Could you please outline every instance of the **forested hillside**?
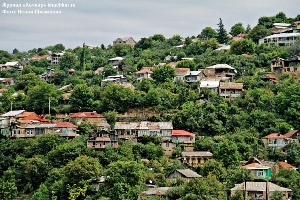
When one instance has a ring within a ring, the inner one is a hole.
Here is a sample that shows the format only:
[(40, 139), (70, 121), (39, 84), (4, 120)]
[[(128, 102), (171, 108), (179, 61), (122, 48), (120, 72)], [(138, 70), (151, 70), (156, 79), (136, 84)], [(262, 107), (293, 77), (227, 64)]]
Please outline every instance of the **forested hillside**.
[[(45, 135), (31, 139), (11, 139), (0, 135), (0, 199), (23, 199), (38, 200), (57, 199), (114, 200), (137, 199), (140, 192), (147, 190), (146, 184), (150, 183), (159, 187), (172, 187), (166, 196), (152, 196), (147, 199), (179, 199), (183, 200), (204, 199), (244, 199), (243, 191), (230, 198), (230, 189), (241, 182), (254, 180), (249, 170), (240, 168), (241, 161), (247, 161), (252, 158), (274, 162), (285, 161), (299, 169), (300, 165), (300, 143), (288, 143), (284, 148), (265, 147), (261, 139), (272, 133), (285, 134), (291, 130), (300, 130), (300, 72), (271, 72), (271, 63), (278, 58), (287, 59), (293, 56), (300, 56), (300, 40), (289, 46), (278, 46), (270, 44), (258, 44), (258, 40), (270, 35), (273, 23), (293, 23), (300, 20), (300, 15), (289, 19), (282, 11), (274, 16), (259, 18), (256, 27), (245, 26), (238, 22), (229, 30), (225, 30), (221, 18), (217, 30), (207, 27), (198, 35), (182, 38), (179, 34), (167, 39), (161, 33), (141, 39), (133, 46), (126, 44), (92, 47), (84, 44), (72, 49), (66, 49), (63, 44), (37, 48), (21, 53), (15, 48), (12, 53), (0, 49), (0, 64), (16, 61), (22, 64), (23, 69), (12, 68), (8, 70), (0, 70), (0, 78), (13, 78), (14, 84), (10, 86), (0, 83), (0, 113), (5, 113), (11, 110), (22, 110), (33, 111), (50, 119), (55, 119), (57, 115), (64, 115), (75, 112), (92, 111), (103, 114), (113, 128), (115, 121), (145, 121), (162, 122), (171, 121), (174, 129), (181, 129), (197, 134), (194, 151), (208, 151), (213, 153), (214, 158), (192, 169), (203, 177), (189, 181), (172, 181), (167, 178), (175, 169), (192, 168), (181, 163), (178, 158), (182, 150), (179, 146), (173, 153), (172, 157), (165, 156), (157, 138), (135, 144), (130, 141), (121, 141), (118, 149), (107, 147), (101, 150), (87, 148), (87, 139), (97, 131), (92, 124), (83, 123), (78, 126), (80, 136), (70, 140), (54, 135)], [(194, 72), (216, 64), (227, 64), (235, 68), (237, 72), (234, 82), (243, 84), (243, 91), (240, 97), (226, 99), (209, 90), (199, 90), (199, 83), (187, 83), (181, 80), (174, 81), (176, 68), (188, 68)], [(293, 190), (293, 199), (300, 199), (300, 176), (299, 170), (280, 168), (272, 173), (271, 182)], [(122, 73), (128, 80), (130, 87), (120, 84), (108, 83), (100, 85), (105, 78)], [(137, 80), (134, 74), (144, 67), (153, 67), (151, 78)], [(47, 55), (64, 52), (57, 64), (53, 64), (47, 59)], [(116, 57), (124, 58), (115, 68), (108, 60)], [(272, 74), (277, 81), (265, 81), (261, 75)], [(49, 70), (55, 74), (45, 81), (41, 77)], [(92, 184), (105, 178), (96, 192)], [(223, 44), (231, 45), (228, 50), (216, 50)], [(282, 199), (282, 195), (276, 193), (270, 199)], [(233, 39), (240, 34), (245, 34), (245, 38), (238, 40)], [(176, 63), (174, 68), (171, 63)]]

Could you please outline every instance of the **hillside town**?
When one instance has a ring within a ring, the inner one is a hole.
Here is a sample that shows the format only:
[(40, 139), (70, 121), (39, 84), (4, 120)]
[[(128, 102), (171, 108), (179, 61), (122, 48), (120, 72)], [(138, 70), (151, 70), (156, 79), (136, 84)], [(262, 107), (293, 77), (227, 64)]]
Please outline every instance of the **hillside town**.
[(116, 38), (107, 46), (95, 46), (84, 43), (73, 49), (66, 49), (63, 44), (36, 48), (24, 53), (13, 47), (13, 52), (0, 51), (0, 199), (28, 199), (116, 200), (133, 199), (166, 200), (222, 199), (281, 200), (300, 199), (300, 122), (300, 83), (300, 14), (295, 18), (288, 18), (281, 12), (274, 16), (259, 18), (257, 26), (245, 28), (242, 23), (237, 23), (227, 32), (220, 18), (218, 31), (206, 26), (199, 35), (184, 38), (177, 34), (168, 39), (159, 33), (137, 41), (131, 36)]

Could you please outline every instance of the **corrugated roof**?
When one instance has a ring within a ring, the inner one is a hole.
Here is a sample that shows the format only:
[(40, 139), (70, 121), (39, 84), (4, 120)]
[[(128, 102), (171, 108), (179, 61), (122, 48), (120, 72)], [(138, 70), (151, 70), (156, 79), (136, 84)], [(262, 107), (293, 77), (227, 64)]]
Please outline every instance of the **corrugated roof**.
[(202, 176), (195, 172), (189, 169), (178, 169), (175, 171), (177, 171), (185, 177), (188, 178), (198, 178), (202, 177)]
[(217, 64), (212, 66), (207, 67), (205, 68), (212, 69), (210, 68), (217, 69), (236, 69), (227, 64)]
[(210, 152), (206, 151), (194, 151), (192, 152), (182, 152), (182, 157), (190, 157), (188, 156), (193, 157), (199, 157), (203, 156), (204, 157), (211, 157), (214, 155)]
[(56, 125), (54, 126), (57, 128), (76, 128), (78, 127), (69, 122), (55, 122)]
[(220, 81), (201, 81), (200, 86), (200, 88), (215, 88), (219, 87)]
[(266, 139), (276, 139), (287, 138), (287, 136), (277, 133), (272, 133), (268, 135), (262, 138)]
[(279, 34), (275, 34), (265, 37), (265, 39), (269, 39), (283, 37), (300, 37), (300, 33), (283, 33)]
[(293, 136), (294, 134), (298, 132), (298, 130), (290, 130), (289, 132), (284, 135), (288, 138), (289, 138)]
[[(285, 188), (270, 182), (253, 182), (247, 181), (246, 184), (246, 191), (266, 191), (266, 184), (269, 184), (269, 188), (268, 186), (270, 192), (279, 191), (283, 191), (281, 192), (287, 191), (289, 192), (293, 190), (286, 188)], [(245, 184), (244, 182), (240, 184), (238, 184), (233, 188), (229, 190), (233, 191), (240, 190), (245, 190)]]
[(192, 136), (192, 137), (196, 135), (194, 134), (184, 130), (172, 130), (172, 136)]
[(10, 111), (2, 115), (4, 117), (13, 117), (18, 115), (26, 111), (24, 110), (16, 110), (14, 111)]
[(105, 118), (104, 116), (95, 112), (79, 112), (75, 113), (70, 113), (70, 118)]
[(256, 163), (252, 163), (247, 165), (241, 166), (241, 168), (250, 169), (267, 169), (271, 168), (262, 164)]
[(173, 127), (172, 122), (156, 122), (142, 121), (140, 122), (116, 122), (115, 127), (116, 130), (121, 129), (125, 129), (129, 130), (133, 129), (140, 130), (154, 130), (169, 129), (173, 129)]
[(168, 191), (169, 190), (173, 187), (157, 187), (155, 188), (150, 188), (146, 191), (141, 192), (139, 195), (142, 196), (160, 195), (166, 195)]

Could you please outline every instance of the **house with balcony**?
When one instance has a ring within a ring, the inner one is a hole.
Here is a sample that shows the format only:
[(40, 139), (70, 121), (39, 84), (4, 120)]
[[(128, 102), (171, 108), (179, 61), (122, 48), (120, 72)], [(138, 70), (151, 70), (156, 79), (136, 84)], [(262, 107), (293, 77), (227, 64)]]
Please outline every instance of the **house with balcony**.
[(101, 130), (95, 134), (87, 140), (87, 148), (102, 149), (103, 149), (106, 147), (118, 148), (119, 144), (118, 143), (118, 135), (113, 132), (108, 132), (104, 130)]
[(230, 196), (234, 196), (237, 191), (242, 191), (245, 195), (244, 199), (259, 200), (269, 200), (272, 195), (275, 191), (281, 192), (283, 197), (282, 200), (290, 200), (292, 195), (292, 190), (288, 188), (285, 188), (268, 181), (264, 182), (263, 182), (244, 181), (246, 182), (244, 182), (240, 184), (236, 184), (235, 187), (231, 188), (230, 191)]
[(205, 151), (194, 151), (192, 152), (182, 152), (180, 159), (182, 163), (186, 164), (191, 167), (199, 166), (203, 166), (205, 162), (209, 161), (208, 160), (213, 158), (213, 154), (211, 152)]
[(214, 93), (218, 93), (219, 90), (220, 80), (215, 80), (211, 79), (213, 80), (201, 80), (200, 83), (199, 89), (199, 93), (201, 93), (201, 91), (206, 90), (208, 90)]
[(268, 135), (263, 137), (262, 140), (263, 144), (264, 142), (265, 147), (270, 147), (281, 148), (286, 146), (289, 142), (286, 135), (284, 135), (277, 133), (272, 133)]
[(134, 73), (136, 79), (139, 81), (145, 78), (151, 78), (151, 74), (153, 73), (152, 71), (153, 67), (142, 67), (139, 71)]
[(228, 81), (233, 81), (235, 76), (237, 72), (236, 69), (227, 64), (215, 64), (217, 65), (210, 66), (205, 68), (203, 74), (209, 79), (221, 80)]
[(59, 59), (64, 55), (64, 52), (60, 52), (62, 53), (55, 53), (51, 54), (51, 64), (57, 65), (59, 63)]
[(85, 122), (96, 125), (97, 126), (99, 130), (106, 130), (106, 131), (110, 130), (110, 126), (107, 122), (106, 117), (102, 115), (95, 112), (79, 112), (75, 113), (70, 113), (70, 114), (69, 118), (74, 120), (77, 125), (79, 125), (83, 122)]
[(187, 73), (188, 74), (190, 72), (190, 68), (175, 68), (175, 74), (174, 81), (179, 80), (185, 81), (185, 77)]
[(250, 170), (251, 174), (251, 175), (254, 179), (258, 179), (269, 180), (271, 179), (272, 170), (271, 167), (265, 165), (261, 163), (252, 163), (245, 165), (239, 168), (246, 169)]
[(243, 90), (243, 83), (227, 82), (229, 83), (221, 82), (220, 81), (219, 91), (219, 95), (227, 99), (231, 100), (231, 99), (239, 97), (242, 94)]
[(119, 65), (123, 60), (123, 58), (121, 57), (114, 57), (116, 58), (112, 58), (108, 60), (108, 63), (114, 66), (114, 67), (118, 67)]
[(259, 39), (259, 44), (265, 43), (270, 44), (274, 44), (278, 46), (287, 46), (295, 43), (300, 37), (300, 33), (280, 33), (278, 34), (274, 34), (261, 39)]
[(205, 74), (204, 76), (203, 71), (190, 71), (186, 73), (184, 77), (184, 81), (187, 83), (195, 83), (200, 82), (201, 79), (205, 77)]
[(122, 84), (127, 82), (128, 80), (126, 76), (122, 75), (116, 75), (114, 76), (108, 76), (105, 80), (104, 78), (101, 82), (101, 86), (105, 86), (105, 84), (110, 83), (115, 83)]
[(179, 145), (182, 145), (183, 147), (183, 151), (189, 152), (193, 151), (195, 142), (195, 134), (189, 132), (184, 130), (172, 130), (172, 138), (173, 148), (175, 148)]
[(276, 72), (280, 73), (289, 72), (300, 72), (300, 57), (299, 55), (295, 55), (295, 56), (290, 57), (286, 59), (280, 58), (279, 57), (271, 61), (271, 67), (270, 65), (271, 71), (272, 73)]
[(114, 129), (119, 139), (132, 140), (137, 143), (137, 137), (152, 136), (156, 136), (161, 137), (162, 141), (161, 145), (165, 152), (165, 155), (170, 156), (172, 155), (172, 148), (173, 150), (172, 141), (172, 133), (173, 127), (172, 122), (155, 122), (145, 121), (142, 121), (138, 122), (116, 122)]

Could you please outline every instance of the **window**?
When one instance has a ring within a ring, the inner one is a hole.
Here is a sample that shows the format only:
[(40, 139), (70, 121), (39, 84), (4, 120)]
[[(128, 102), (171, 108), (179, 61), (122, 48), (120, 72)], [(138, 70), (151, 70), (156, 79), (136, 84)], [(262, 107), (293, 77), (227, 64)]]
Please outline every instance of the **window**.
[(256, 172), (256, 176), (261, 177), (265, 176), (264, 175), (264, 171), (262, 170), (257, 170)]

